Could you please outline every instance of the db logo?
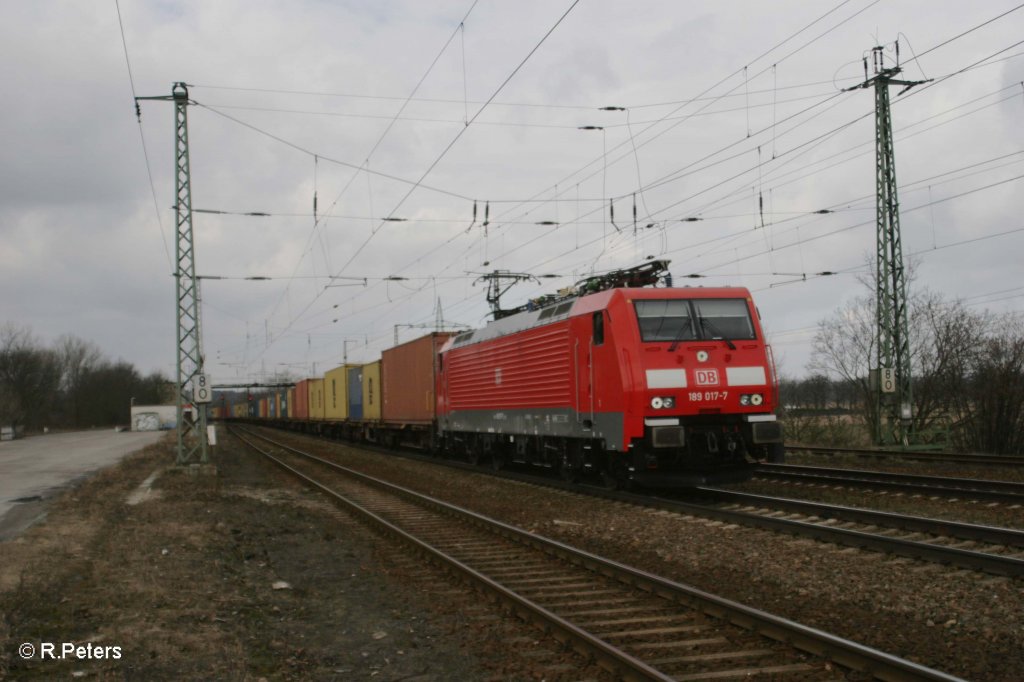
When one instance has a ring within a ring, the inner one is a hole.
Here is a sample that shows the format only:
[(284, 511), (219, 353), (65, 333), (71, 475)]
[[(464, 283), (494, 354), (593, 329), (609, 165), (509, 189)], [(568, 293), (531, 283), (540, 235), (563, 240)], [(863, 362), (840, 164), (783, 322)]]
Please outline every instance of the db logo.
[(700, 386), (717, 385), (719, 384), (719, 379), (717, 369), (702, 369), (700, 370), (695, 370), (695, 383)]

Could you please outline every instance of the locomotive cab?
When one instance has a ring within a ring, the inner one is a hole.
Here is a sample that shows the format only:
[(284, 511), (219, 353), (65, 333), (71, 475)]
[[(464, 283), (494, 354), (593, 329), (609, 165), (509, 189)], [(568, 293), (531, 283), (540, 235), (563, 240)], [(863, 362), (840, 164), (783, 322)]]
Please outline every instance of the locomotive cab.
[[(621, 289), (609, 301), (604, 315), (625, 320), (616, 326), (626, 404), (628, 471), (615, 472), (618, 476), (649, 485), (679, 484), (690, 485), (747, 478), (751, 463), (761, 460), (781, 460), (782, 429), (774, 414), (776, 395), (773, 366), (748, 291), (740, 288), (690, 289)], [(607, 332), (594, 328), (595, 338)]]

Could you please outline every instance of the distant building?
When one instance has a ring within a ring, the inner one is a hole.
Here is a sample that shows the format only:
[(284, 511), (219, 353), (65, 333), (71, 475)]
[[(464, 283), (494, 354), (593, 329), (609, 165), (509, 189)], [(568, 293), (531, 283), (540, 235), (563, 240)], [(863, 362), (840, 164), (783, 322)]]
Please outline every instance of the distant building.
[[(131, 431), (148, 431), (169, 430), (177, 428), (177, 407), (173, 404), (168, 405), (131, 405)], [(188, 420), (192, 418), (192, 406), (188, 405), (183, 408), (184, 419)]]

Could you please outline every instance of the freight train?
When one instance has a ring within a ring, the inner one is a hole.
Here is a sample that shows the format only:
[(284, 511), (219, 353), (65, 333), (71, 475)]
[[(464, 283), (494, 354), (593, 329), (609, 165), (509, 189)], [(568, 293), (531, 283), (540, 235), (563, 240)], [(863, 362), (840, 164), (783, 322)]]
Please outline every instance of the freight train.
[(495, 319), (481, 329), (459, 333), (433, 333), (383, 351), (381, 360), (365, 366), (341, 366), (320, 377), (301, 381), (286, 393), (266, 400), (257, 413), (261, 420), (281, 428), (390, 446), (409, 445), (501, 468), (515, 462), (557, 469), (568, 481), (596, 475), (608, 486), (686, 487), (745, 479), (757, 461), (783, 461), (783, 433), (775, 414), (778, 393), (774, 362), (748, 289), (736, 287), (672, 287), (666, 261), (653, 261), (640, 266), (586, 279), (558, 295), (541, 297), (513, 310), (495, 309)]

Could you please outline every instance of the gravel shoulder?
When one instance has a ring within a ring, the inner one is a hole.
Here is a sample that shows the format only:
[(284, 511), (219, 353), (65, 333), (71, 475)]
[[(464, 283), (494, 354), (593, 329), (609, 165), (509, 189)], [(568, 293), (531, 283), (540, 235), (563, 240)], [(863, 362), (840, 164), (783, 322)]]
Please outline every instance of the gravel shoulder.
[[(214, 455), (219, 475), (191, 477), (166, 465), (173, 460), (171, 443), (155, 445), (104, 471), (54, 501), (46, 520), (15, 539), (0, 544), (0, 679), (46, 680), (59, 678), (175, 680), (184, 679), (362, 679), (410, 681), (603, 678), (575, 656), (559, 651), (527, 626), (507, 619), (487, 602), (398, 551), (314, 493), (305, 490), (228, 438)], [(47, 660), (21, 658), (18, 646), (29, 642), (39, 651), (42, 642), (117, 647), (120, 658)], [(125, 501), (152, 472), (160, 471), (150, 492), (135, 506)]]

